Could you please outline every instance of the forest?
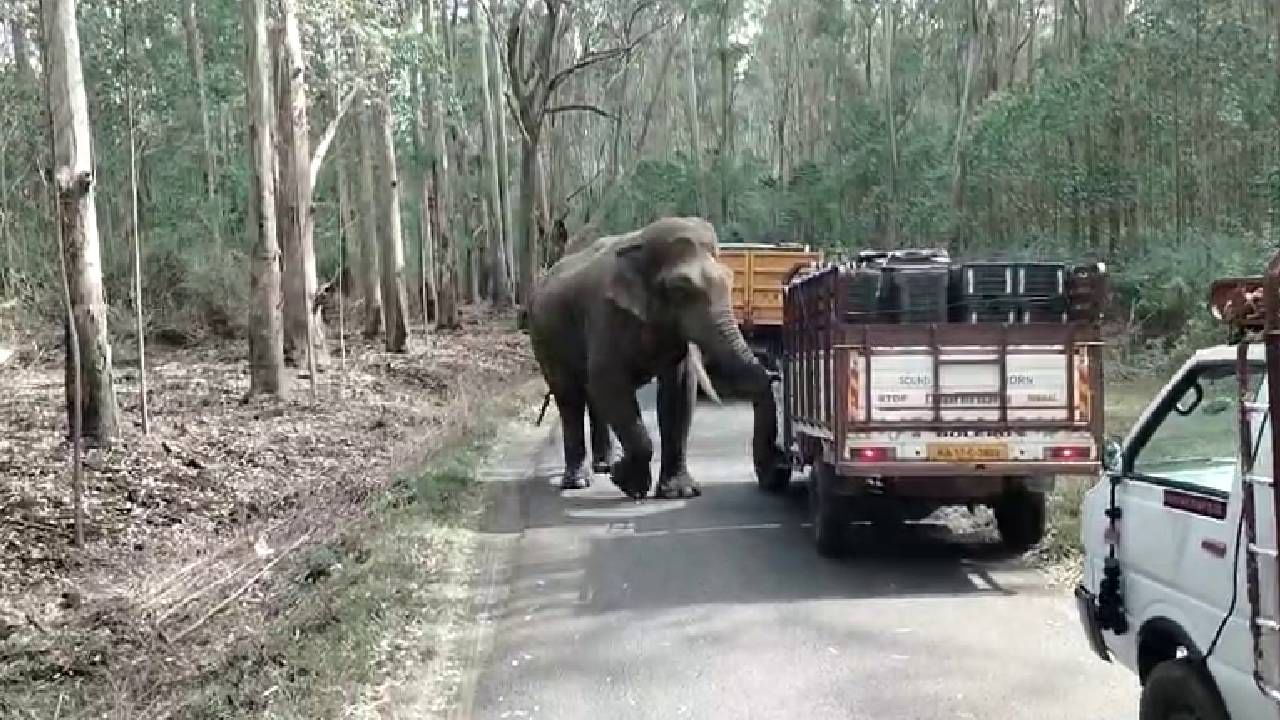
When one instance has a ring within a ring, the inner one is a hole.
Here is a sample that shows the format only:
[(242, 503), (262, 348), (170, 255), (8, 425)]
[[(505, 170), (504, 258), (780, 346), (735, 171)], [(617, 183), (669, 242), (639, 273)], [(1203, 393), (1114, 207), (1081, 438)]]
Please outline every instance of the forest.
[[(1256, 270), (1280, 229), (1280, 3), (1263, 0), (102, 0), (2, 0), (0, 17), (0, 387), (0, 548), (0, 596), (34, 591), (28, 605), (0, 603), (0, 639), (18, 637), (17, 649), (0, 651), (0, 693), (57, 688), (30, 707), (66, 709), (92, 716), (112, 706), (124, 717), (196, 714), (182, 688), (273, 662), (267, 640), (246, 651), (232, 631), (221, 654), (198, 662), (174, 641), (211, 634), (219, 615), (284, 555), (323, 534), (292, 519), (311, 502), (339, 515), (390, 483), (405, 443), (467, 458), (485, 401), (529, 395), (534, 370), (515, 313), (574, 231), (626, 232), (665, 214), (707, 217), (723, 241), (807, 243), (835, 256), (869, 248), (942, 245), (958, 256), (1105, 261), (1112, 269), (1115, 373), (1152, 371), (1216, 335), (1203, 310), (1207, 276)], [(90, 612), (86, 598), (115, 582), (129, 600)], [(435, 487), (401, 479), (401, 502), (437, 502)], [(209, 690), (198, 702), (212, 718), (244, 699)], [(82, 611), (77, 622), (52, 627), (41, 615), (46, 604)], [(307, 550), (304, 572), (327, 575), (337, 563)], [(335, 530), (322, 546), (334, 557), (354, 552)], [(124, 681), (113, 673), (131, 652), (143, 667)], [(203, 560), (166, 549), (173, 531)], [(305, 605), (284, 582), (263, 594)], [(295, 622), (324, 624), (327, 609), (315, 606)], [(64, 497), (75, 452), (75, 500)], [(184, 656), (180, 674), (155, 658)], [(111, 622), (154, 630), (112, 633)], [(371, 431), (349, 445), (348, 427)]]

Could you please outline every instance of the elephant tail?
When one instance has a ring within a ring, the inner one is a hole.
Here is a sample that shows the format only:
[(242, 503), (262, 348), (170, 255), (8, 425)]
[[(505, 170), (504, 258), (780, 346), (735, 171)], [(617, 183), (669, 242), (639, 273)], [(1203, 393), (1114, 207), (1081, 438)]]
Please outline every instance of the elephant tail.
[(697, 384), (709, 398), (718, 404), (722, 401), (714, 388), (704, 365), (700, 348), (692, 342), (688, 345), (688, 351), (686, 361), (686, 369), (694, 376), (690, 379)]

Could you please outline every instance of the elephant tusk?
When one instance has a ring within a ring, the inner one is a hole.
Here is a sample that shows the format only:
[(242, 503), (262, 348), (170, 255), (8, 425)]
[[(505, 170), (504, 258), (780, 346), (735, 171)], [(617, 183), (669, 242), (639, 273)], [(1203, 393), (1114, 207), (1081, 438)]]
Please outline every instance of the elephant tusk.
[(544, 418), (553, 394), (549, 390), (545, 396), (542, 406), (536, 421), (535, 422), (535, 426), (540, 426)]
[(723, 403), (713, 386), (703, 363), (701, 350), (695, 343), (689, 343), (687, 360), (690, 368), (694, 375), (697, 383), (709, 398), (718, 404)]

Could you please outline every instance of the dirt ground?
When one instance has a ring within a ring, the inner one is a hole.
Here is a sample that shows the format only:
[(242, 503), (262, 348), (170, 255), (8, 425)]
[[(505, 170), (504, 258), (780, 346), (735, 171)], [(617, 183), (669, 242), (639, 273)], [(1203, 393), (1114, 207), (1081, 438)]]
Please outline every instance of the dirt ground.
[[(535, 375), (526, 337), (515, 331), (512, 317), (473, 313), (459, 332), (416, 334), (410, 354), (392, 355), (350, 333), (344, 371), (335, 340), (332, 359), (318, 376), (318, 394), (313, 400), (305, 377), (295, 381), (292, 400), (243, 400), (249, 384), (243, 343), (149, 350), (148, 363), (151, 433), (144, 437), (140, 427), (137, 362), (120, 359), (115, 379), (124, 425), (122, 440), (109, 450), (89, 450), (84, 480), (88, 538), (84, 548), (74, 548), (71, 479), (60, 361), (0, 366), (0, 599), (0, 716), (8, 691), (82, 680), (103, 682), (135, 697), (199, 671), (201, 656), (259, 630), (272, 618), (272, 570), (298, 550), (338, 537), (345, 524), (358, 520), (401, 469), (418, 466), (431, 451), (466, 430), (471, 416)], [(306, 572), (325, 572), (324, 563), (309, 555)]]

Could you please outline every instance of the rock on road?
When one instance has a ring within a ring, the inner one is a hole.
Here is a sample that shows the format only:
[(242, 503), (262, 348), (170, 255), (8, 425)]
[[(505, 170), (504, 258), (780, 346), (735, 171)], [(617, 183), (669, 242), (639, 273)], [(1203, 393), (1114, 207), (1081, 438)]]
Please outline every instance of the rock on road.
[[(615, 720), (695, 718), (817, 720), (835, 719), (1130, 720), (1137, 717), (1137, 679), (1089, 654), (1068, 590), (1048, 587), (1041, 573), (1002, 553), (985, 530), (962, 536), (934, 523), (909, 527), (891, 539), (873, 541), (848, 560), (828, 561), (817, 556), (807, 532), (803, 481), (786, 497), (767, 496), (755, 488), (747, 450), (751, 421), (749, 407), (703, 404), (697, 409), (690, 450), (690, 470), (703, 485), (704, 497), (686, 501), (629, 501), (603, 476), (589, 490), (561, 493), (556, 486), (562, 456), (554, 412), (537, 432), (505, 449), (487, 477), (508, 486), (500, 496), (495, 530), (507, 543), (490, 572), (487, 636), (456, 716), (477, 719)], [(653, 412), (645, 411), (657, 444)]]

